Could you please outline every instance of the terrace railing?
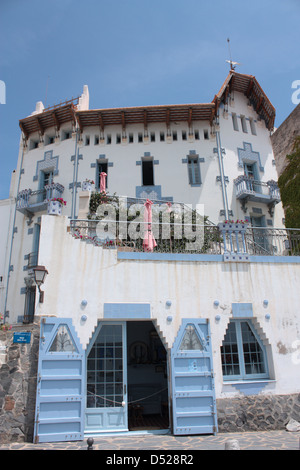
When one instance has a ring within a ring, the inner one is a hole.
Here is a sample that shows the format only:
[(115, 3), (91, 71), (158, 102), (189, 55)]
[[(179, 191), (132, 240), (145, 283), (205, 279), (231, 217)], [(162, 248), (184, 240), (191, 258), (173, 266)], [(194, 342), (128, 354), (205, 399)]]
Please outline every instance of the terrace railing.
[[(104, 248), (117, 248), (121, 251), (144, 251), (143, 243), (145, 235), (148, 231), (148, 223), (131, 221), (129, 222), (117, 222), (115, 234), (111, 229), (105, 230), (105, 224), (113, 226), (115, 221), (103, 221), (81, 220), (75, 219), (71, 221), (71, 233), (73, 237)], [(219, 230), (216, 226), (202, 225), (195, 226), (197, 233), (194, 237), (190, 231), (194, 229), (192, 225), (188, 228), (189, 233), (188, 237), (184, 231), (187, 227), (183, 228), (182, 224), (176, 223), (152, 223), (151, 226), (153, 235), (156, 243), (155, 252), (166, 253), (204, 253), (217, 254), (221, 253), (221, 239)], [(128, 237), (120, 237), (119, 233), (124, 234), (128, 229)]]
[[(237, 230), (223, 234), (217, 226), (205, 224), (192, 224), (188, 226), (179, 221), (170, 223), (162, 222), (153, 222), (151, 228), (157, 245), (153, 252), (168, 253), (229, 254), (245, 254), (259, 256), (300, 256), (300, 229), (264, 228), (248, 227), (243, 233)], [(141, 221), (94, 220), (81, 220), (75, 219), (70, 222), (70, 231), (73, 237), (104, 248), (113, 248), (123, 251), (131, 251), (140, 252), (144, 251), (143, 243), (144, 235), (149, 225)], [(127, 232), (127, 237), (118, 236)]]
[(286, 256), (291, 255), (300, 256), (300, 229), (273, 228), (255, 227), (249, 227), (245, 235), (247, 251), (250, 255), (275, 256)]
[[(152, 218), (151, 224), (144, 221), (145, 199), (130, 198), (119, 196), (110, 196), (103, 193), (94, 195), (98, 204), (90, 203), (90, 210), (95, 211), (88, 214), (88, 219), (71, 219), (70, 224), (70, 231), (73, 237), (104, 248), (115, 248), (128, 251), (144, 251), (144, 239), (150, 229), (155, 239), (156, 245), (153, 251), (163, 253), (230, 254), (248, 255), (242, 259), (247, 261), (250, 255), (263, 256), (300, 255), (300, 229), (270, 228), (253, 227), (249, 224), (228, 224), (222, 223), (215, 225), (205, 216), (199, 214), (200, 206), (195, 210), (186, 204), (167, 201), (154, 201), (151, 208)], [(241, 261), (243, 256), (238, 256)]]

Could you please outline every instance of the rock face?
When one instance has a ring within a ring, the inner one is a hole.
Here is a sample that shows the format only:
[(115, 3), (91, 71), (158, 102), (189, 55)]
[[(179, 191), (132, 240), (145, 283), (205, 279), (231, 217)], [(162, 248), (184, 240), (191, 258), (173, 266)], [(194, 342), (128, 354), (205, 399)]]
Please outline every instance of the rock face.
[(217, 400), (217, 412), (219, 432), (261, 431), (262, 430), (273, 430), (284, 429), (291, 418), (300, 422), (300, 394), (295, 394), (291, 395), (253, 395), (230, 399), (221, 399)]
[(288, 163), (286, 156), (292, 152), (294, 141), (296, 136), (300, 134), (300, 103), (297, 106), (275, 132), (272, 134), (271, 139), (274, 155), (276, 163), (276, 168), (279, 176), (282, 174)]
[[(0, 347), (1, 351), (0, 364), (0, 443), (5, 442), (32, 442), (34, 425), (35, 404), (38, 360), (39, 334), (39, 325), (37, 324), (15, 326), (12, 330), (4, 332), (0, 330)], [(29, 344), (13, 344), (13, 333), (27, 331), (31, 332), (31, 340)]]

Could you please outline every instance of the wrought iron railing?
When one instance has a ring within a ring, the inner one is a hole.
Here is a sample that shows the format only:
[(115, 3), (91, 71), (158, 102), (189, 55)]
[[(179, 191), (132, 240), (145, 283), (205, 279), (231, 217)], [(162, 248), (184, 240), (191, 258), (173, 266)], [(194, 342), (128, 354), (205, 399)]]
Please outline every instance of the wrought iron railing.
[(52, 183), (45, 186), (45, 188), (39, 190), (33, 191), (30, 189), (26, 189), (19, 192), (17, 196), (17, 210), (22, 211), (35, 212), (40, 211), (45, 209), (47, 205), (47, 201), (55, 197), (61, 197), (65, 187), (58, 183)]
[(150, 234), (154, 236), (155, 242), (154, 252), (169, 253), (232, 254), (241, 254), (265, 256), (294, 255), (300, 255), (300, 229), (270, 228), (253, 227), (248, 223), (222, 223), (215, 225), (205, 216), (199, 214), (201, 206), (197, 206), (197, 211), (187, 204), (167, 201), (154, 200), (151, 208), (152, 220), (150, 224), (144, 220), (145, 199), (130, 198), (119, 196), (110, 196), (104, 193), (98, 194), (94, 193), (95, 198), (90, 206), (90, 212), (87, 219), (75, 219), (70, 221), (70, 231), (73, 237), (104, 248), (114, 248), (125, 251), (145, 251), (144, 240)]
[[(99, 221), (91, 220), (77, 220), (71, 220), (71, 233), (73, 237), (104, 248), (117, 248), (121, 251), (144, 251), (143, 241), (148, 235), (149, 223), (130, 221), (116, 222), (112, 220)], [(154, 237), (156, 245), (153, 251), (164, 253), (204, 253), (217, 254), (221, 252), (221, 239), (219, 230), (216, 227), (208, 225), (197, 225), (190, 224), (189, 227), (179, 223), (173, 223), (169, 224), (161, 222), (157, 223), (151, 223), (151, 231)], [(111, 229), (115, 226), (115, 232)], [(126, 230), (128, 235), (124, 237)]]
[[(210, 254), (243, 253), (259, 256), (300, 256), (300, 229), (271, 228), (247, 227), (245, 231), (234, 230), (223, 233), (218, 226), (204, 224), (200, 225), (193, 223), (187, 224), (173, 220), (169, 223), (160, 221), (151, 223), (151, 228), (157, 245), (153, 252), (170, 253), (191, 253)], [(71, 220), (70, 232), (74, 238), (105, 248), (116, 248), (122, 251), (144, 251), (143, 241), (148, 227), (143, 221), (130, 220), (124, 221), (106, 219), (100, 220)]]
[(249, 227), (247, 230), (245, 235), (247, 251), (250, 254), (256, 255), (279, 256), (287, 256), (291, 255), (300, 256), (300, 229), (271, 228), (255, 227)]
[(38, 251), (34, 252), (33, 252), (28, 255), (28, 269), (30, 269), (38, 265)]
[(41, 203), (45, 201), (47, 197), (47, 193), (46, 189), (36, 190), (38, 191), (32, 191), (31, 189), (27, 189), (19, 192), (17, 196), (17, 208), (18, 210), (28, 208), (32, 205), (37, 205), (35, 204)]
[(268, 196), (272, 200), (276, 201), (280, 201), (280, 191), (277, 182), (271, 180), (267, 182), (263, 182), (255, 180), (244, 175), (240, 175), (239, 177), (234, 180), (235, 185), (236, 189), (236, 196), (239, 197), (246, 195), (257, 195)]
[(121, 196), (110, 196), (104, 193), (93, 192), (90, 201), (90, 212), (87, 220), (71, 220), (71, 232), (73, 236), (104, 247), (117, 247), (121, 250), (144, 251), (143, 242), (150, 228), (156, 243), (155, 252), (196, 252), (200, 253), (209, 250), (213, 253), (219, 252), (217, 245), (220, 241), (219, 233), (214, 231), (212, 223), (205, 217), (199, 214), (201, 206), (197, 206), (197, 210), (193, 210), (189, 205), (165, 200), (152, 200), (151, 214), (152, 218), (151, 224), (144, 221), (144, 215), (146, 199)]

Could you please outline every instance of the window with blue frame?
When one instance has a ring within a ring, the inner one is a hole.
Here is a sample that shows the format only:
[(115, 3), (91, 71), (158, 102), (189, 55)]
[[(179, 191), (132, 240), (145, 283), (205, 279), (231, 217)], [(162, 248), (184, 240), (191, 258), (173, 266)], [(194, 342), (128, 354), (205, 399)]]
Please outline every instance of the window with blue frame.
[(43, 202), (46, 198), (46, 191), (45, 187), (53, 183), (54, 174), (54, 170), (48, 169), (50, 170), (41, 170), (39, 176), (39, 187), (38, 202)]
[(221, 348), (222, 371), (224, 380), (242, 380), (268, 378), (268, 372), (266, 352), (265, 348), (254, 328), (250, 320), (231, 320), (228, 326)]
[(145, 186), (153, 186), (154, 184), (154, 166), (153, 158), (145, 158), (147, 159), (142, 158), (142, 185)]
[(259, 183), (259, 174), (257, 168), (257, 164), (255, 163), (250, 163), (244, 162), (244, 174), (248, 179), (246, 183), (247, 185), (247, 189), (253, 191), (260, 193), (261, 193), (261, 186)]
[(188, 170), (189, 184), (192, 185), (200, 185), (201, 183), (201, 178), (199, 161), (197, 156), (193, 157), (188, 157)]
[(106, 173), (106, 187), (108, 187), (108, 161), (106, 160), (100, 160), (97, 162), (96, 173), (96, 184), (95, 186), (98, 190), (100, 187), (100, 176), (102, 172)]

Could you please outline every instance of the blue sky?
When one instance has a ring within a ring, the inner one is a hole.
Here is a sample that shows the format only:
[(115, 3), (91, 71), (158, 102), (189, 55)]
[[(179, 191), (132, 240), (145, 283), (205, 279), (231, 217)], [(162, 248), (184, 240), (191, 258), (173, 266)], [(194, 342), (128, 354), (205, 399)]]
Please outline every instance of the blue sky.
[(229, 57), (227, 38), (230, 38), (232, 59), (241, 63), (237, 71), (255, 76), (275, 107), (277, 114), (275, 125), (279, 126), (295, 107), (291, 99), (293, 91), (292, 82), (300, 79), (300, 0), (210, 0), (0, 0), (0, 79), (6, 83), (6, 104), (0, 104), (0, 199), (8, 197), (11, 172), (16, 168), (20, 139), (19, 120), (31, 114), (38, 100), (49, 106), (80, 95), (85, 84), (89, 85), (90, 99), (90, 108), (97, 108), (210, 102), (219, 90), (228, 73), (229, 65), (225, 62)]

